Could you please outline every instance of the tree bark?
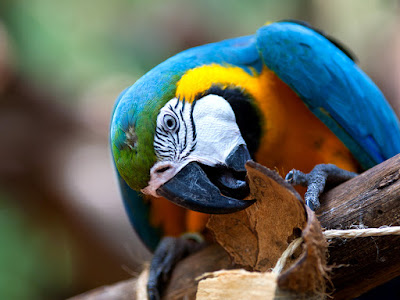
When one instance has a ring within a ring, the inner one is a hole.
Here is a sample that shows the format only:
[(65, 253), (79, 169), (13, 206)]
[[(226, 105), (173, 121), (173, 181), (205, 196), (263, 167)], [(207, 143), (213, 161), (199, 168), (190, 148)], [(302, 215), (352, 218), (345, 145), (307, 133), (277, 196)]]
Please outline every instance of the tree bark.
[[(353, 179), (346, 182), (324, 194), (321, 198), (321, 207), (316, 213), (322, 227), (329, 229), (348, 229), (357, 227), (364, 228), (378, 228), (382, 226), (400, 226), (400, 154), (367, 171)], [(335, 289), (333, 295), (337, 299), (346, 299), (355, 297), (400, 275), (400, 236), (385, 236), (381, 237), (356, 238), (349, 240), (333, 239), (330, 244), (328, 265), (334, 266), (331, 279)]]

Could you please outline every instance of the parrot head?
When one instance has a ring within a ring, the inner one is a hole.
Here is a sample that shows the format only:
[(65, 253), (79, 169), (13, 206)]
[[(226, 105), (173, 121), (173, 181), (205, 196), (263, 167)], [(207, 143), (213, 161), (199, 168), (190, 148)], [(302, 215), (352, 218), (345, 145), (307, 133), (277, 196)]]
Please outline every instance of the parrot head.
[[(245, 179), (246, 174), (245, 163), (252, 158), (250, 153), (254, 152), (256, 142), (247, 145), (246, 140), (256, 141), (259, 127), (254, 125), (254, 130), (248, 130), (244, 133), (239, 127), (240, 123), (245, 127), (250, 127), (259, 121), (256, 110), (248, 93), (242, 88), (232, 83), (232, 79), (226, 81), (225, 75), (229, 73), (229, 78), (236, 72), (238, 78), (251, 77), (251, 71), (235, 66), (224, 66), (220, 64), (197, 65), (193, 66), (176, 63), (173, 57), (152, 70), (137, 81), (133, 86), (122, 92), (115, 107), (111, 124), (111, 145), (115, 164), (120, 175), (132, 189), (154, 197), (163, 197), (185, 208), (205, 213), (229, 213), (241, 210), (251, 205), (254, 200), (242, 200), (249, 195), (249, 187)], [(244, 120), (236, 118), (235, 110), (249, 111)]]

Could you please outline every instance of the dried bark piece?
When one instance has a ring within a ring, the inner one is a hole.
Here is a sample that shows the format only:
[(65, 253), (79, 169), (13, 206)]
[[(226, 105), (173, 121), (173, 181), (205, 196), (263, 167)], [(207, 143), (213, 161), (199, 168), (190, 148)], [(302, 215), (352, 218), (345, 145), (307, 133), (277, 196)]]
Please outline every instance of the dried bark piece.
[(251, 193), (252, 197), (258, 201), (245, 211), (257, 237), (258, 245), (258, 250), (257, 261), (254, 270), (261, 271), (267, 271), (273, 267), (291, 242), (296, 238), (300, 237), (302, 228), (304, 228), (307, 220), (305, 214), (303, 201), (294, 188), (281, 178), (278, 173), (270, 170), (258, 164), (250, 162), (247, 167)]
[(247, 267), (245, 266), (255, 267), (257, 263), (258, 251), (259, 253), (258, 246), (257, 235), (254, 231), (250, 223), (247, 213), (244, 210), (239, 212), (227, 215), (212, 215), (209, 220), (207, 226), (214, 234), (217, 241), (230, 255), (235, 263)]
[(277, 283), (277, 277), (276, 273), (266, 272), (261, 273), (257, 272), (250, 272), (242, 269), (240, 270), (224, 270), (206, 274), (208, 278), (204, 279), (199, 282), (196, 300), (215, 300), (238, 299), (248, 299), (257, 300), (274, 299), (278, 300), (309, 299), (318, 300), (325, 299), (325, 296), (321, 294), (310, 294), (305, 297), (290, 291), (281, 290)]
[(276, 173), (254, 162), (248, 162), (246, 165), (252, 198), (258, 201), (244, 211), (227, 215), (212, 215), (207, 225), (212, 231), (217, 241), (230, 255), (236, 264), (258, 271), (266, 271), (273, 267), (283, 252), (292, 240), (300, 236), (301, 230), (306, 225), (306, 213), (300, 195)]
[(229, 254), (235, 263), (249, 270), (266, 272), (273, 267), (286, 249), (292, 240), (301, 236), (305, 239), (303, 245), (288, 262), (286, 268), (278, 278), (278, 285), (280, 289), (293, 291), (301, 294), (324, 293), (325, 289), (326, 267), (326, 256), (327, 244), (323, 236), (320, 225), (313, 212), (306, 206), (298, 193), (284, 180), (275, 172), (254, 162), (248, 162), (246, 166), (252, 198), (257, 199), (256, 203), (244, 211), (238, 213), (226, 215), (212, 215), (207, 226), (214, 234), (217, 241)]
[(274, 299), (277, 287), (276, 279), (277, 275), (273, 273), (266, 273), (250, 272), (243, 270), (236, 270), (224, 271), (226, 270), (212, 273), (212, 277), (204, 279), (199, 282), (197, 295), (196, 296), (196, 300), (211, 300), (234, 299), (248, 299), (257, 300)]
[(278, 286), (282, 289), (290, 290), (295, 292), (304, 293), (311, 293), (324, 294), (326, 289), (326, 280), (328, 280), (327, 269), (327, 242), (322, 233), (320, 224), (312, 210), (305, 206), (308, 218), (306, 227), (303, 230), (302, 236), (304, 240), (303, 251), (301, 255), (294, 264), (293, 264), (278, 277)]

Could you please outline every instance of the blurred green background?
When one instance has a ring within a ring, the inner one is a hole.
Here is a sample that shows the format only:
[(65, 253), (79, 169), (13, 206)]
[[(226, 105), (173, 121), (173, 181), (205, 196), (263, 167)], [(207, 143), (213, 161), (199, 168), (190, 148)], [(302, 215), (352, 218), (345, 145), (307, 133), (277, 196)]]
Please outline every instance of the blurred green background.
[(298, 0), (263, 1), (213, 0), (194, 1), (74, 0), (65, 1), (45, 0), (1, 0), (0, 6), (0, 299), (64, 299), (93, 288), (128, 278), (137, 273), (149, 254), (137, 239), (126, 218), (115, 182), (107, 141), (109, 119), (114, 101), (120, 91), (131, 84), (148, 70), (172, 55), (186, 48), (227, 38), (254, 33), (264, 22), (284, 19), (302, 19), (336, 37), (355, 52), (362, 67), (381, 88), (398, 113), (400, 108), (400, 0), (354, 0), (350, 1)]

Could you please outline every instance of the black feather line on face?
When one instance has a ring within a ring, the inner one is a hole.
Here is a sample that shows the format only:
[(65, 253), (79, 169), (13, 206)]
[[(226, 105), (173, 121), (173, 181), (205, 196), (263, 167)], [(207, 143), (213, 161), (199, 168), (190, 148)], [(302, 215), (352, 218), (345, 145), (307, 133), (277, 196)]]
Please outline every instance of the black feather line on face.
[[(177, 145), (178, 144), (179, 146), (179, 134), (180, 126), (179, 117), (175, 111), (171, 109), (172, 112), (175, 116), (175, 120), (177, 124), (175, 130), (174, 128), (174, 132), (170, 132), (171, 135), (174, 139)], [(176, 136), (176, 140), (175, 138)]]
[[(179, 108), (179, 99), (174, 106), (169, 105), (167, 109), (169, 110), (168, 114), (176, 120), (176, 128), (170, 131), (163, 122), (157, 125), (153, 145), (159, 159), (166, 160), (179, 161), (186, 158), (194, 151), (196, 144), (195, 137), (196, 139), (195, 126), (193, 116), (193, 105), (191, 106), (190, 117), (190, 121), (192, 125), (193, 133), (193, 142), (188, 152), (184, 154), (188, 147), (188, 134), (191, 134), (184, 117), (185, 102), (183, 99), (181, 108)], [(184, 138), (181, 144), (180, 135), (180, 130), (183, 130)]]
[(157, 128), (156, 132), (157, 131), (161, 132), (164, 136), (168, 137), (169, 135), (169, 131), (167, 130), (162, 126), (162, 127)]
[(180, 114), (182, 121), (182, 122), (184, 126), (184, 142), (180, 150), (180, 154), (182, 154), (184, 150), (185, 148), (186, 150), (187, 144), (187, 133), (188, 131), (186, 123), (183, 116), (183, 106), (181, 112), (180, 110)]
[[(197, 134), (196, 132), (196, 128), (193, 116), (193, 111), (197, 101), (197, 99), (194, 99), (194, 100), (191, 107), (190, 116), (190, 120), (192, 125), (193, 133), (192, 131), (193, 137), (193, 141), (196, 141)], [(191, 151), (193, 151), (192, 149)]]

